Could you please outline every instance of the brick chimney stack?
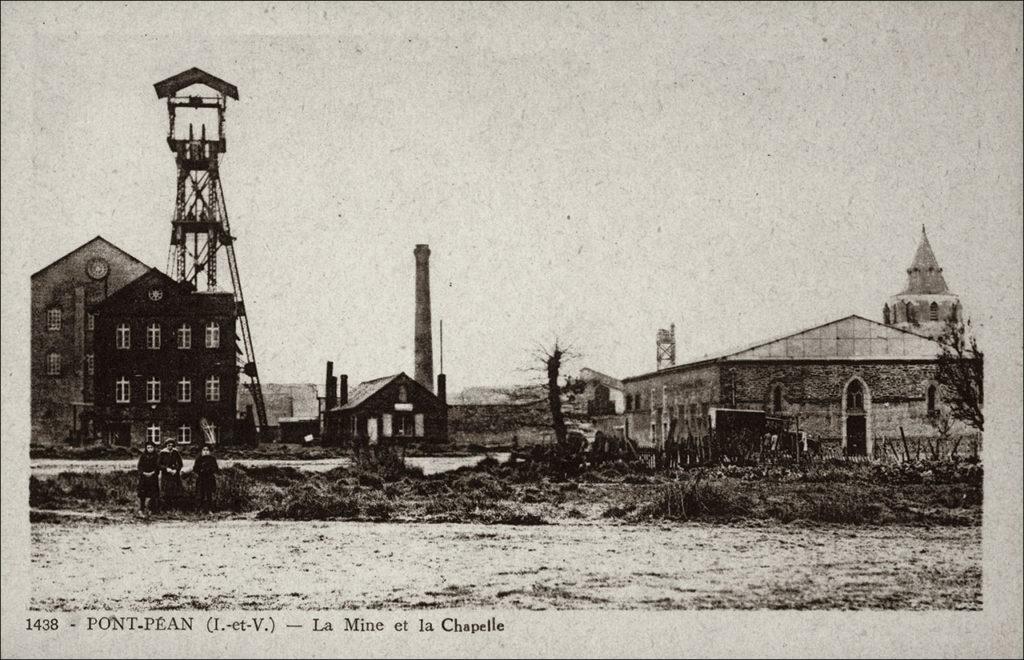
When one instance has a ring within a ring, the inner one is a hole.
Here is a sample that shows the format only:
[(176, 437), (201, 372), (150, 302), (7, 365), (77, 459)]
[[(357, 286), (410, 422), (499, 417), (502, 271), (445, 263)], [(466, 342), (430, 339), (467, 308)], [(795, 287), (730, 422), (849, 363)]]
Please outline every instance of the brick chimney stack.
[(429, 259), (430, 253), (429, 246), (425, 244), (417, 244), (414, 253), (416, 265), (415, 290), (416, 299), (415, 304), (414, 367), (414, 379), (432, 392), (435, 392), (432, 352), (431, 307), (429, 277)]

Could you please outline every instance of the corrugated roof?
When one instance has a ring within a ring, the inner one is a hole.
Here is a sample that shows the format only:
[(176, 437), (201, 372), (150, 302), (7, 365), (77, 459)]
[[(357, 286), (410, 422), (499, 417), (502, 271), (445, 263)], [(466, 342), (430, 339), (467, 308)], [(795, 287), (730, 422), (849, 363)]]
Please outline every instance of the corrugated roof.
[(933, 339), (893, 326), (888, 326), (854, 314), (830, 322), (771, 339), (716, 353), (690, 362), (623, 379), (627, 382), (688, 369), (707, 364), (733, 360), (767, 360), (820, 359), (851, 360), (929, 359), (938, 356), (939, 346)]

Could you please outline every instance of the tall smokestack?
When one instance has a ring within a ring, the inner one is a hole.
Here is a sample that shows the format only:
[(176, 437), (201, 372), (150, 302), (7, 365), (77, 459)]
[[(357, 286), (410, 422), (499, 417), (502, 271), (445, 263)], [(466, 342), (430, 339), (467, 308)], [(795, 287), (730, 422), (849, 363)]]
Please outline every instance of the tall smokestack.
[(337, 404), (337, 381), (333, 373), (333, 361), (328, 361), (326, 366), (325, 389), (325, 410), (328, 411), (333, 409)]
[(434, 379), (432, 353), (431, 311), (429, 277), (429, 259), (430, 251), (427, 244), (417, 244), (414, 253), (416, 264), (416, 293), (415, 316), (414, 355), (414, 379), (434, 393)]

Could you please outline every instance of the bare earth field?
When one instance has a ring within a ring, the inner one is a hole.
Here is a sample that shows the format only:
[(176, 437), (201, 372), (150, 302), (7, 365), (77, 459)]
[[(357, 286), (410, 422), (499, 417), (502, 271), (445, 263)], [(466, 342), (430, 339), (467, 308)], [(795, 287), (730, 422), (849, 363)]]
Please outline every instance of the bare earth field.
[(629, 524), (598, 522), (537, 526), (346, 522), (275, 522), (247, 519), (187, 522), (109, 523), (83, 518), (32, 523), (32, 608), (37, 610), (262, 609), (311, 609), (444, 607), (557, 609), (748, 608), (838, 608), (981, 609), (981, 526), (850, 526), (783, 524), (718, 525), (701, 523)]

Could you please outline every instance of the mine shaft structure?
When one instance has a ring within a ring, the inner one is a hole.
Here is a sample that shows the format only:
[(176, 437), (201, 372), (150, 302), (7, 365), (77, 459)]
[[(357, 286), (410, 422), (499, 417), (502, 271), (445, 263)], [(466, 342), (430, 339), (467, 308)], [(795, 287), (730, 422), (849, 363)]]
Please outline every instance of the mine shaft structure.
[[(255, 406), (259, 431), (267, 428), (267, 417), (234, 246), (235, 239), (231, 233), (223, 188), (219, 174), (221, 154), (226, 153), (225, 116), (228, 98), (239, 100), (237, 87), (197, 68), (193, 68), (154, 84), (158, 99), (166, 98), (169, 117), (168, 146), (175, 155), (177, 171), (175, 204), (166, 273), (179, 281), (188, 281), (198, 290), (201, 275), (205, 276), (207, 290), (218, 291), (218, 256), (224, 253), (236, 306), (238, 330), (243, 342), (242, 371), (249, 379), (248, 385)], [(181, 94), (187, 88), (212, 95)]]

